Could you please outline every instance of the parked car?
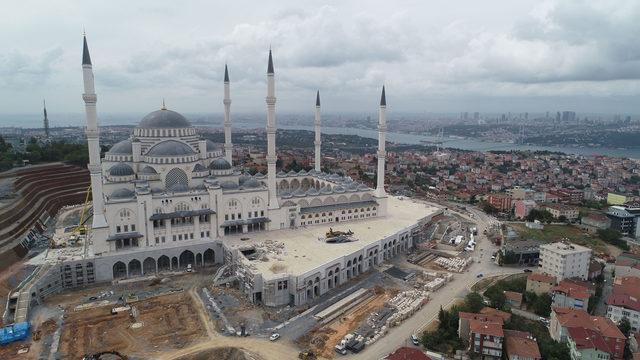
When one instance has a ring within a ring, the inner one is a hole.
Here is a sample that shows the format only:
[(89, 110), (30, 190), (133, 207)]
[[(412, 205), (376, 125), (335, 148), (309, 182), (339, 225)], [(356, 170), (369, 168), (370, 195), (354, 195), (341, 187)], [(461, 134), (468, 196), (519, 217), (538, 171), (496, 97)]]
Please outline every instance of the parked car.
[(420, 345), (418, 337), (414, 334), (411, 335), (411, 340), (414, 345), (418, 346)]
[(483, 274), (481, 273), (476, 276), (478, 278), (482, 278), (483, 276)]
[(279, 339), (280, 337), (279, 333), (274, 333), (269, 337), (270, 341), (275, 341)]
[(524, 269), (523, 272), (527, 273), (531, 273), (533, 271), (530, 269)]
[(334, 347), (335, 351), (336, 352), (342, 355), (346, 355), (347, 354), (347, 350), (345, 346), (340, 344), (339, 344)]
[(192, 272), (193, 268), (192, 269), (192, 264), (188, 264), (187, 267), (187, 272)]

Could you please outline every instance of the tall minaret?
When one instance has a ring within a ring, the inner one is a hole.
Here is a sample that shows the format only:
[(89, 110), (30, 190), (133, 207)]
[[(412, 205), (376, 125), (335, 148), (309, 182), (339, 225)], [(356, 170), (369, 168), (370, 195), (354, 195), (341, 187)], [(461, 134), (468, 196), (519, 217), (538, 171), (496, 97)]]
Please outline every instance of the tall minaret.
[(230, 85), (228, 71), (227, 66), (225, 63), (224, 84), (224, 98), (223, 103), (225, 107), (224, 120), (224, 130), (225, 142), (224, 146), (225, 154), (225, 158), (232, 166), (232, 148), (233, 150), (231, 135), (230, 104), (231, 106), (230, 91)]
[(378, 153), (377, 182), (377, 186), (375, 192), (376, 197), (385, 197), (386, 195), (384, 187), (386, 152), (385, 148), (386, 136), (386, 105), (385, 88), (383, 85), (380, 103), (378, 127), (379, 143)]
[(91, 60), (87, 43), (86, 36), (83, 36), (83, 54), (82, 61), (84, 88), (84, 92), (82, 96), (85, 103), (86, 122), (87, 120), (86, 132), (89, 154), (89, 161), (88, 168), (90, 172), (93, 207), (93, 218), (92, 229), (108, 227), (104, 213), (104, 206), (102, 186), (102, 175), (100, 161), (99, 132), (97, 121), (97, 114), (96, 109), (97, 95), (95, 94), (94, 79)]
[(319, 91), (318, 89), (316, 98), (315, 115), (314, 128), (315, 126), (315, 139), (314, 143), (315, 147), (315, 166), (314, 168), (316, 172), (321, 172), (321, 125), (320, 106), (320, 102)]
[(44, 124), (44, 128), (45, 136), (48, 138), (50, 134), (49, 126), (49, 122), (47, 114), (46, 103), (45, 99), (44, 101), (43, 99), (43, 104), (44, 120), (43, 118)]
[(276, 129), (275, 106), (276, 101), (275, 92), (274, 70), (272, 58), (272, 53), (270, 48), (269, 53), (267, 75), (267, 80), (268, 90), (266, 99), (267, 109), (267, 125), (266, 129), (267, 137), (267, 156), (266, 156), (268, 171), (267, 182), (269, 194), (269, 209), (275, 209), (279, 207), (276, 195), (276, 163), (277, 159), (276, 150)]

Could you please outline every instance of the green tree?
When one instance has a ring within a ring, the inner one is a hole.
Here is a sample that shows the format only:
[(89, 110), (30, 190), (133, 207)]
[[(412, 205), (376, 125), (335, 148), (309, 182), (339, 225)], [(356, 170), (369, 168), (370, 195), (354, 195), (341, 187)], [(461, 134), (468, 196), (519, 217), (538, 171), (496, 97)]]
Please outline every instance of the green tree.
[(484, 301), (481, 295), (476, 292), (470, 292), (465, 298), (465, 307), (467, 311), (473, 313), (477, 313), (485, 306)]

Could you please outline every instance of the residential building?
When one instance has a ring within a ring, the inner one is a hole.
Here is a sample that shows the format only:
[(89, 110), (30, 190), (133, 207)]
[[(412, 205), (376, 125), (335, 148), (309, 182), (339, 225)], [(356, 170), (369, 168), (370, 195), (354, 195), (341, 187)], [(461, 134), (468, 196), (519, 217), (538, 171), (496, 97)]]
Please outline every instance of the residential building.
[(640, 256), (630, 253), (623, 253), (616, 258), (615, 267), (615, 273), (616, 277), (640, 277)]
[(526, 291), (535, 293), (539, 295), (551, 293), (551, 289), (556, 285), (556, 277), (543, 273), (535, 272), (529, 274), (527, 278)]
[(492, 323), (496, 323), (503, 324), (504, 320), (502, 316), (495, 314), (482, 314), (463, 312), (459, 312), (459, 319), (458, 332), (459, 338), (464, 339), (468, 339), (470, 334), (470, 325), (471, 321), (478, 321)]
[(480, 355), (482, 359), (501, 359), (504, 339), (504, 334), (502, 324), (485, 322), (477, 320), (471, 320), (470, 325), (469, 350)]
[(488, 199), (487, 199), (490, 204), (501, 212), (510, 212), (512, 208), (512, 198), (508, 194), (500, 193), (495, 194), (489, 194)]
[(515, 201), (515, 217), (518, 219), (523, 219), (527, 217), (531, 211), (533, 209), (537, 206), (536, 205), (535, 201), (531, 200), (519, 200)]
[(581, 228), (582, 228), (594, 234), (598, 230), (607, 229), (611, 226), (611, 222), (610, 218), (603, 214), (597, 213), (590, 213), (590, 214), (581, 218)]
[(565, 242), (557, 242), (555, 243), (540, 245), (540, 254), (539, 265), (542, 272), (555, 276), (558, 280), (562, 280), (566, 278), (578, 278), (583, 280), (587, 280), (591, 253), (591, 249), (578, 245)]
[(613, 351), (601, 335), (596, 331), (589, 329), (575, 327), (568, 329), (569, 335), (567, 339), (570, 351), (570, 356), (572, 360), (597, 360), (620, 359), (612, 356)]
[(623, 277), (617, 276), (614, 280), (612, 292), (606, 300), (607, 308), (607, 317), (618, 324), (625, 316), (630, 322), (632, 331), (636, 332), (640, 330), (640, 278), (636, 277)]
[(552, 297), (553, 301), (552, 306), (555, 307), (569, 308), (587, 311), (590, 294), (589, 293), (589, 289), (570, 281), (563, 280), (556, 286), (552, 288)]
[(542, 359), (537, 342), (530, 333), (513, 330), (504, 330), (505, 338), (505, 348), (506, 358), (509, 360), (540, 360)]
[(523, 297), (522, 293), (511, 291), (504, 291), (505, 299), (506, 297), (506, 302), (513, 308), (518, 308), (522, 305), (522, 301)]
[(559, 219), (563, 217), (570, 221), (576, 220), (579, 216), (579, 212), (578, 208), (572, 206), (561, 204), (545, 204), (542, 209), (546, 210), (552, 214), (554, 218)]
[[(604, 317), (589, 315), (586, 311), (567, 308), (554, 308), (552, 310), (549, 331), (551, 338), (560, 342), (568, 342), (572, 335), (569, 329), (587, 329), (592, 336), (597, 333), (606, 344), (611, 359), (622, 359), (626, 338), (611, 319)], [(578, 342), (573, 348), (578, 348), (584, 345), (576, 346), (584, 340), (582, 333), (574, 331), (573, 338), (574, 343)], [(574, 352), (579, 354), (579, 351)]]

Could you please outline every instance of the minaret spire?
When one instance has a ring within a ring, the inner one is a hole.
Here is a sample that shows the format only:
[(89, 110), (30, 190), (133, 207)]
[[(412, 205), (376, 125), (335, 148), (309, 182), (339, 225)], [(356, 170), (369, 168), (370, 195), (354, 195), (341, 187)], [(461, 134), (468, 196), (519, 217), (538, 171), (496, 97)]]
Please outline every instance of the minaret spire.
[(379, 140), (378, 148), (377, 185), (375, 192), (376, 197), (386, 197), (386, 193), (384, 187), (386, 152), (385, 148), (386, 142), (386, 132), (387, 128), (386, 123), (386, 103), (385, 88), (383, 85), (381, 96), (379, 112), (378, 130)]
[(276, 163), (277, 159), (276, 150), (276, 128), (275, 105), (276, 104), (274, 71), (271, 48), (269, 52), (267, 74), (267, 96), (265, 100), (267, 105), (267, 125), (266, 129), (267, 137), (267, 155), (266, 157), (268, 170), (267, 173), (267, 181), (269, 196), (269, 209), (275, 209), (279, 208), (276, 192)]
[(49, 122), (47, 114), (46, 104), (46, 100), (43, 99), (43, 106), (44, 120), (43, 118), (45, 135), (48, 138), (50, 134), (49, 126)]
[(316, 95), (315, 118), (314, 124), (315, 136), (314, 147), (315, 145), (315, 163), (314, 169), (317, 173), (321, 171), (321, 127), (320, 104), (320, 100), (319, 89)]
[(224, 130), (225, 142), (224, 146), (225, 154), (225, 159), (232, 165), (232, 154), (233, 150), (231, 134), (231, 130), (230, 107), (231, 103), (230, 92), (230, 83), (229, 79), (228, 68), (225, 63), (224, 80), (224, 96), (223, 103), (225, 108), (224, 119)]
[[(89, 158), (88, 168), (90, 173), (93, 208), (93, 214), (92, 229), (94, 233), (94, 243), (96, 243), (96, 232), (107, 231), (108, 227), (104, 213), (104, 205), (102, 185), (102, 172), (100, 160), (99, 132), (96, 105), (97, 101), (94, 84), (94, 76), (86, 36), (83, 35), (83, 56), (82, 61), (84, 88), (84, 92), (82, 96), (85, 104), (85, 111), (87, 124), (86, 129), (86, 135), (88, 144)], [(99, 252), (99, 249), (95, 249)]]

